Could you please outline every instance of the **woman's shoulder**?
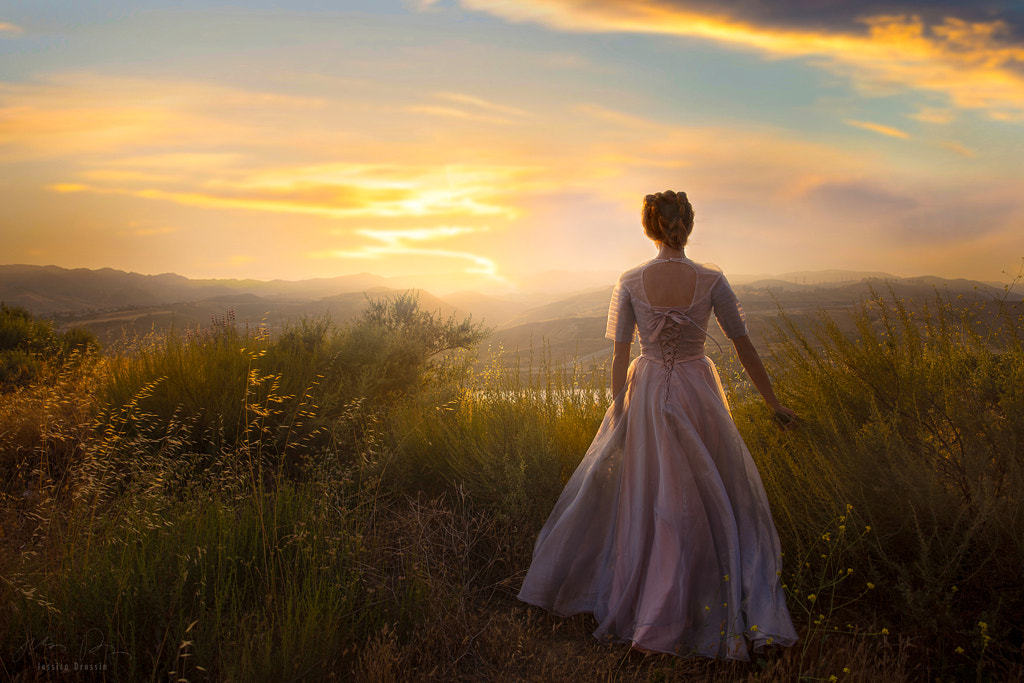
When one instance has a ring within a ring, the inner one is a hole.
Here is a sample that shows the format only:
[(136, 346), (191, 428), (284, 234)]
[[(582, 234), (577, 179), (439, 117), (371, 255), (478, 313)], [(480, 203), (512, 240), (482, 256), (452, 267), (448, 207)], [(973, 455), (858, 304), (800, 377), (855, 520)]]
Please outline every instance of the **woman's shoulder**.
[(723, 270), (717, 264), (706, 262), (696, 262), (691, 260), (690, 262), (699, 273), (715, 278), (724, 276)]
[(631, 289), (638, 282), (645, 267), (651, 263), (650, 259), (633, 267), (621, 273), (617, 281), (617, 286)]

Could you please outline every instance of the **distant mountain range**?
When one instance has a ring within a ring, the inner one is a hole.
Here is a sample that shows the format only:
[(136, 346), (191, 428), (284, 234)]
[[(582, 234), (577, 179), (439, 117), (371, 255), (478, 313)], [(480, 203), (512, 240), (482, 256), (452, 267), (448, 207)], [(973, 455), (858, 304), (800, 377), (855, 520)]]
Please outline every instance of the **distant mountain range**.
[[(341, 323), (360, 314), (369, 298), (398, 295), (409, 287), (395, 287), (402, 279), (386, 278), (368, 273), (297, 281), (272, 280), (190, 279), (176, 274), (146, 275), (110, 269), (67, 269), (54, 266), (0, 265), (0, 301), (52, 317), (58, 326), (82, 325), (94, 330), (107, 344), (127, 335), (209, 325), (212, 317), (233, 309), (239, 324), (262, 325), (275, 329), (302, 316), (326, 316)], [(491, 344), (509, 349), (546, 346), (550, 352), (598, 359), (611, 347), (603, 337), (605, 317), (612, 287), (610, 281), (606, 286), (545, 298), (538, 294), (498, 297), (471, 291), (454, 292), (441, 297), (419, 289), (420, 304), (424, 309), (483, 321), (492, 329)], [(866, 297), (872, 289), (915, 301), (933, 297), (936, 290), (952, 295), (996, 296), (1003, 293), (1002, 284), (933, 277), (902, 278), (885, 273), (831, 270), (788, 273), (777, 276), (741, 276), (729, 278), (742, 301), (753, 338), (770, 329), (780, 305), (792, 316), (809, 315), (816, 311), (842, 309)], [(715, 325), (711, 333), (724, 341)]]

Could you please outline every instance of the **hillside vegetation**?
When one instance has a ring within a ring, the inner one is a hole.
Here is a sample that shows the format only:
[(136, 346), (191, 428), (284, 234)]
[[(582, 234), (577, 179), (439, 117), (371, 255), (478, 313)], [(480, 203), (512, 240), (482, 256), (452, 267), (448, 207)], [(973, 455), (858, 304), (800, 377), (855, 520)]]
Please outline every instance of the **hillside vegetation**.
[(782, 399), (802, 416), (797, 429), (781, 433), (728, 357), (720, 366), (735, 419), (762, 473), (785, 552), (783, 580), (801, 639), (792, 649), (757, 654), (749, 665), (645, 656), (591, 639), (589, 618), (557, 619), (514, 600), (540, 526), (599, 425), (609, 400), (605, 367), (557, 360), (543, 347), (519, 353), (519, 367), (499, 364), (474, 372), (473, 354), (486, 332), (476, 324), (425, 312), (411, 296), (379, 300), (347, 326), (313, 318), (294, 322), (278, 335), (239, 330), (225, 317), (203, 331), (150, 338), (118, 353), (82, 353), (70, 364), (55, 346), (26, 349), (37, 371), (0, 393), (0, 673), (17, 680), (170, 680), (620, 680), (793, 681), (1021, 680), (1024, 542), (1024, 354), (1021, 305), (1007, 293), (996, 300), (933, 299), (920, 305), (876, 292), (845, 321), (826, 314), (799, 324), (782, 314), (771, 339), (769, 365)]

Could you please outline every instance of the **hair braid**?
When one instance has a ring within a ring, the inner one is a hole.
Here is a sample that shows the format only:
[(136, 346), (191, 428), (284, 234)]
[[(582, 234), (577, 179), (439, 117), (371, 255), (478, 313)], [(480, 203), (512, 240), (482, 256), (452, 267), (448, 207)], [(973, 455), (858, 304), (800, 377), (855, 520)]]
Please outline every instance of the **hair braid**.
[(694, 211), (685, 192), (666, 191), (647, 195), (644, 199), (642, 214), (642, 222), (645, 232), (650, 239), (675, 249), (683, 249), (692, 230), (694, 219)]

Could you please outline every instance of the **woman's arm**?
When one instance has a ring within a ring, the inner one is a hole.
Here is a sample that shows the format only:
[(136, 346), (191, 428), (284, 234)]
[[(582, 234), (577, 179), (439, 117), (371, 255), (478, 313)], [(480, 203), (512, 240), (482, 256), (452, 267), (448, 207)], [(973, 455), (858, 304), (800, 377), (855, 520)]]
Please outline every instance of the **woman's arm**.
[(615, 342), (613, 348), (612, 371), (612, 392), (614, 399), (619, 396), (624, 388), (628, 369), (631, 345), (631, 341), (624, 342)]
[(754, 385), (769, 406), (778, 415), (787, 416), (781, 419), (783, 428), (787, 428), (792, 425), (797, 416), (794, 412), (780, 403), (773, 390), (770, 380), (759, 355), (747, 335), (732, 339), (740, 361)]

